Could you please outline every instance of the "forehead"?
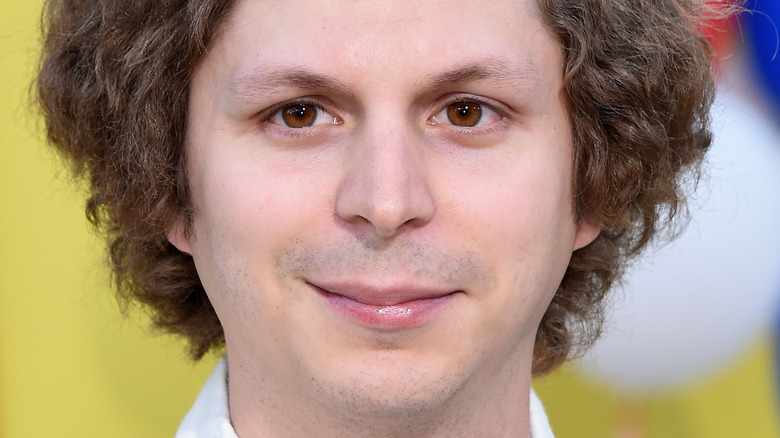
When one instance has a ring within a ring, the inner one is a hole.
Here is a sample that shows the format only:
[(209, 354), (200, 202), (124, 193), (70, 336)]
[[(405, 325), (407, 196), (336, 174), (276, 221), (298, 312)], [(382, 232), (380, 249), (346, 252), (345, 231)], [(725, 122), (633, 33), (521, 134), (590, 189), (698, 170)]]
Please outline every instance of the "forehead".
[(239, 0), (207, 56), (223, 70), (229, 71), (231, 85), (244, 83), (259, 71), (298, 69), (317, 72), (350, 83), (377, 83), (401, 79), (420, 80), (420, 74), (427, 77), (440, 76), (452, 66), (471, 66), (483, 63), (491, 70), (503, 69), (512, 74), (517, 73), (526, 77), (548, 75), (547, 67), (559, 68), (560, 48), (541, 23), (535, 0), (494, 0), (472, 1), (452, 0), (412, 1), (371, 1), (333, 0), (325, 2)]

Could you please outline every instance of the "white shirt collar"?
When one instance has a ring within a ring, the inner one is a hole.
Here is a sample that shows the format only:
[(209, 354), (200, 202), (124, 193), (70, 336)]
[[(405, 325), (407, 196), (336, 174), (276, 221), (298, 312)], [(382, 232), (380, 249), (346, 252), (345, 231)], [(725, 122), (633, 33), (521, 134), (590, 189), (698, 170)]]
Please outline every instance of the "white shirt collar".
[[(224, 357), (217, 365), (198, 396), (193, 406), (183, 420), (174, 438), (238, 438), (230, 422), (228, 407), (226, 372), (226, 362)], [(530, 395), (530, 418), (532, 438), (554, 438), (548, 420), (541, 402), (532, 389)]]
[(209, 378), (206, 382), (192, 407), (183, 420), (174, 438), (238, 438), (231, 424), (228, 408), (226, 361), (224, 357), (219, 362)]

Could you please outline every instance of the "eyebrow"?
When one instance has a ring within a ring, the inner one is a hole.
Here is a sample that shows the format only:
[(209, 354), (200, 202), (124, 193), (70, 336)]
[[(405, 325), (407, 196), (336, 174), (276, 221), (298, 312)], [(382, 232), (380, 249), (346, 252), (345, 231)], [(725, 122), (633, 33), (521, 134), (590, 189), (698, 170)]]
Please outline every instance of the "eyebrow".
[(230, 80), (228, 87), (229, 92), (241, 100), (246, 100), (270, 93), (281, 88), (297, 88), (309, 90), (329, 90), (342, 95), (348, 96), (352, 94), (346, 85), (334, 78), (309, 71), (305, 69), (290, 68), (270, 71), (253, 71), (246, 73), (240, 73)]
[[(336, 94), (348, 97), (353, 95), (348, 86), (334, 77), (313, 72), (303, 68), (287, 68), (278, 70), (262, 70), (237, 73), (229, 82), (228, 91), (239, 100), (248, 100), (271, 93), (282, 88), (297, 88), (307, 90), (327, 90)], [(530, 62), (525, 62), (518, 66), (512, 66), (500, 59), (490, 58), (458, 66), (447, 71), (429, 76), (422, 81), (423, 89), (429, 91), (451, 88), (460, 84), (487, 79), (501, 86), (509, 86), (524, 92), (534, 88), (540, 80), (537, 68)]]
[(448, 71), (431, 76), (425, 82), (426, 88), (434, 90), (449, 88), (459, 84), (475, 81), (488, 79), (499, 85), (512, 87), (522, 91), (526, 91), (536, 86), (540, 80), (536, 66), (530, 62), (524, 62), (518, 66), (513, 66), (499, 59), (490, 58), (481, 61), (467, 64)]

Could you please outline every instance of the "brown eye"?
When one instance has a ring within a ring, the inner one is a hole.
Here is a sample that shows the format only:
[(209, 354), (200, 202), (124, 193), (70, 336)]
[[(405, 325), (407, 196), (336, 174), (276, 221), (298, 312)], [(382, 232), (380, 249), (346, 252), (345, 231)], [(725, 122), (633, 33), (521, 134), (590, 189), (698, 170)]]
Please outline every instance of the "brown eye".
[(480, 104), (472, 102), (463, 101), (459, 102), (453, 103), (447, 107), (447, 116), (450, 122), (454, 125), (464, 127), (472, 127), (477, 125), (481, 119), (482, 115), (482, 109)]
[(318, 112), (318, 108), (312, 105), (303, 103), (291, 105), (282, 109), (282, 118), (286, 126), (293, 128), (303, 128), (311, 126), (316, 120)]

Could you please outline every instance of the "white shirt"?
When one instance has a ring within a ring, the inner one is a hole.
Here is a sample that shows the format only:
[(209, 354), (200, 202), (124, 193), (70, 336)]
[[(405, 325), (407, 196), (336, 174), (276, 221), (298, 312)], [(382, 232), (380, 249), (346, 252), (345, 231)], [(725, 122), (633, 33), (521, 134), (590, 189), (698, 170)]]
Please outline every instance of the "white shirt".
[[(205, 384), (192, 407), (183, 420), (176, 434), (175, 438), (238, 438), (230, 422), (228, 406), (226, 376), (226, 363), (224, 357), (217, 365), (215, 369)], [(554, 438), (553, 434), (541, 402), (532, 390), (530, 394), (530, 412), (531, 434), (532, 438)]]

